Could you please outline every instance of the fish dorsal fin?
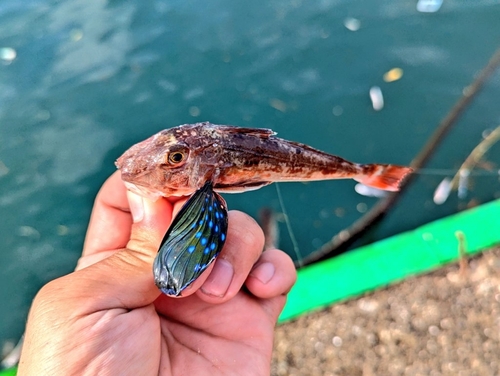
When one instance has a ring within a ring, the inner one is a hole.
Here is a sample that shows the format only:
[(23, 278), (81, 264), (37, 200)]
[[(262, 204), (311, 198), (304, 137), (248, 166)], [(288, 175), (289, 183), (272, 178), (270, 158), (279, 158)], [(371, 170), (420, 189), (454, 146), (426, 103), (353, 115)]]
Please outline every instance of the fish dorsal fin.
[(245, 134), (257, 137), (264, 138), (269, 138), (270, 136), (277, 135), (275, 134), (277, 133), (270, 129), (262, 128), (249, 128), (241, 127), (225, 126), (221, 126), (220, 128), (221, 132), (225, 133), (236, 134)]

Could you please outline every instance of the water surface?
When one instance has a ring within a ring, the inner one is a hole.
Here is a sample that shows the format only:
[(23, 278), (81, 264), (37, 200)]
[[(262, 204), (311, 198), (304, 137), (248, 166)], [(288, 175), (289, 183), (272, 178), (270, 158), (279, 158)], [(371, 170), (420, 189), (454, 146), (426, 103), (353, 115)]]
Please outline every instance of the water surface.
[[(114, 0), (28, 1), (4, 0), (0, 5), (0, 46), (14, 49), (17, 57), (0, 65), (0, 237), (2, 246), (0, 284), (0, 343), (16, 340), (20, 336), (31, 299), (43, 283), (71, 271), (80, 253), (93, 199), (104, 179), (114, 171), (113, 161), (130, 145), (166, 127), (199, 121), (274, 129), (282, 137), (302, 142), (358, 162), (409, 163), (476, 74), (496, 49), (500, 40), (500, 5), (495, 1), (446, 1), (438, 13), (430, 14), (417, 13), (414, 1), (365, 1), (325, 0), (312, 2), (280, 0), (244, 2), (218, 0), (209, 2)], [(372, 207), (377, 200), (355, 194), (353, 181), (281, 184), (283, 197), (302, 256), (309, 254)], [(460, 202), (454, 195), (441, 207), (432, 202), (432, 194), (444, 175), (421, 174), (396, 208), (363, 242), (377, 240), (460, 210), (470, 202), (481, 203), (500, 196), (498, 175), (474, 177), (468, 197)], [(435, 155), (428, 167), (449, 170), (456, 169), (480, 140), (484, 131), (499, 125), (500, 73), (496, 73)], [(255, 217), (263, 205), (282, 212), (274, 186), (259, 191), (226, 197), (230, 208), (244, 210)], [(381, 87), (386, 107), (374, 112), (367, 92), (374, 85)], [(401, 80), (385, 83), (382, 75), (396, 66), (404, 70)], [(293, 254), (285, 226), (281, 223), (281, 247)], [(359, 30), (351, 31), (343, 24), (348, 17), (360, 20)], [(499, 162), (500, 152), (494, 148), (488, 155), (489, 161)]]

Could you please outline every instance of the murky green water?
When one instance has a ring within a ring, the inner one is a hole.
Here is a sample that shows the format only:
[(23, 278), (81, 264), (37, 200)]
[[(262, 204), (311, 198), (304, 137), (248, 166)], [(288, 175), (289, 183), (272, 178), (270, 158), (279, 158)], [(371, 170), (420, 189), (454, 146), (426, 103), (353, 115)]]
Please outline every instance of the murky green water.
[[(114, 171), (113, 161), (126, 147), (166, 127), (207, 120), (214, 123), (273, 128), (284, 138), (300, 141), (358, 162), (409, 163), (476, 73), (500, 44), (500, 6), (497, 1), (479, 0), (471, 2), (445, 0), (443, 7), (435, 14), (417, 13), (414, 1), (367, 1), (325, 0), (312, 2), (276, 0), (244, 2), (222, 0), (207, 2), (183, 1), (122, 1), (114, 0), (28, 1), (4, 0), (0, 5), (0, 47), (13, 48), (17, 56), (10, 62), (8, 49), (0, 68), (0, 268), (0, 343), (20, 337), (29, 304), (37, 289), (49, 280), (72, 270), (79, 255), (94, 195), (106, 177)], [(308, 254), (362, 215), (376, 200), (356, 194), (352, 180), (303, 184), (281, 184), (281, 190), (302, 255)], [(474, 177), (469, 197), (461, 202), (454, 196), (443, 206), (435, 206), (431, 195), (444, 176), (423, 174), (395, 209), (366, 241), (382, 238), (454, 212), (472, 199), (482, 203), (500, 195), (498, 175)], [(480, 140), (484, 131), (500, 124), (500, 73), (496, 73), (431, 161), (430, 168), (456, 169)], [(230, 208), (243, 210), (255, 216), (263, 205), (281, 211), (274, 186), (253, 192), (227, 197)], [(386, 106), (377, 113), (372, 107), (367, 91), (374, 85), (381, 86)], [(383, 74), (395, 66), (404, 69), (402, 79), (389, 83), (383, 81)], [(360, 29), (350, 32), (343, 24), (348, 16), (360, 20)], [(283, 223), (281, 247), (292, 252), (291, 244)], [(489, 153), (490, 162), (500, 161), (498, 147)]]

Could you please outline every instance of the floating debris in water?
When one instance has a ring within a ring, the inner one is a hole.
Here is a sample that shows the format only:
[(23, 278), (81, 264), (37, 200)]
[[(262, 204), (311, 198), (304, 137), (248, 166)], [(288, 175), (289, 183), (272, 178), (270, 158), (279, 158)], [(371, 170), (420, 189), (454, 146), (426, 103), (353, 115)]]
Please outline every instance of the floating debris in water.
[(481, 133), (483, 139), (486, 139), (494, 130), (489, 128), (487, 129), (485, 129), (482, 133), (482, 135)]
[(403, 75), (403, 70), (400, 68), (394, 68), (390, 70), (383, 75), (383, 80), (386, 82), (393, 82), (399, 80)]
[(444, 0), (419, 0), (416, 6), (417, 11), (425, 13), (432, 13), (436, 12), (441, 8), (443, 1)]
[(275, 98), (274, 98), (269, 101), (269, 105), (275, 109), (281, 112), (286, 112), (287, 108), (287, 106), (285, 102), (279, 99)]
[(319, 214), (319, 217), (323, 219), (325, 219), (329, 218), (330, 214), (328, 210), (324, 209), (322, 209)]
[(369, 197), (375, 197), (380, 198), (385, 197), (387, 196), (387, 192), (376, 188), (369, 187), (363, 184), (359, 183), (357, 184), (356, 184), (354, 188), (357, 193), (364, 196)]
[(46, 121), (50, 119), (51, 115), (50, 111), (46, 110), (41, 110), (36, 113), (35, 118), (38, 121)]
[(451, 180), (450, 178), (446, 178), (441, 181), (441, 182), (436, 189), (433, 196), (433, 200), (436, 205), (440, 205), (444, 203), (448, 198), (450, 194), (452, 189), (452, 185)]
[(31, 226), (23, 225), (25, 226), (20, 226), (17, 231), (18, 235), (22, 237), (26, 237), (30, 238), (39, 239), (40, 237), (40, 233), (38, 230)]
[(366, 212), (368, 208), (366, 204), (364, 203), (358, 203), (356, 206), (356, 210), (361, 213), (365, 213)]
[(372, 86), (374, 87), (371, 87), (369, 93), (373, 108), (376, 111), (380, 111), (384, 106), (384, 101), (382, 92), (380, 87), (376, 86)]
[(349, 17), (344, 20), (344, 25), (348, 30), (352, 31), (356, 31), (360, 29), (361, 23), (359, 19)]
[(193, 117), (197, 117), (199, 116), (201, 112), (199, 108), (195, 106), (191, 106), (189, 109), (189, 114)]
[(9, 173), (9, 169), (1, 160), (0, 162), (0, 177), (7, 175)]
[(340, 218), (344, 217), (345, 213), (346, 212), (344, 208), (340, 207), (339, 207), (334, 210), (335, 215)]
[(333, 107), (332, 112), (334, 116), (338, 116), (342, 115), (343, 111), (343, 108), (342, 107), (337, 105)]
[(79, 41), (80, 40), (83, 38), (83, 31), (80, 29), (72, 29), (70, 32), (70, 39), (75, 42)]
[(15, 344), (13, 341), (7, 340), (3, 345), (1, 348), (0, 356), (3, 358), (13, 350), (15, 346)]
[(1, 48), (0, 49), (0, 60), (5, 64), (9, 64), (17, 57), (17, 53), (16, 50), (10, 47), (3, 47)]
[(69, 232), (69, 228), (67, 226), (63, 225), (59, 225), (56, 227), (56, 231), (59, 236), (64, 236), (68, 234)]
[(5, 343), (2, 349), (2, 359), (0, 363), (0, 370), (9, 368), (14, 367), (19, 363), (20, 356), (24, 339), (24, 334), (16, 345), (9, 341)]

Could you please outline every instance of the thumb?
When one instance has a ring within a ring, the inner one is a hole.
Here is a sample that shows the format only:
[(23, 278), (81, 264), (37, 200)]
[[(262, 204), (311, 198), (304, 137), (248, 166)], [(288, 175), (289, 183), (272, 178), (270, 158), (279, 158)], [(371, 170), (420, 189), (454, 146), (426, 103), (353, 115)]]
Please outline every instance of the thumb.
[(85, 307), (80, 307), (87, 312), (117, 308), (133, 309), (151, 304), (161, 293), (154, 283), (152, 264), (160, 243), (172, 219), (172, 204), (163, 197), (154, 202), (128, 191), (127, 195), (134, 222), (132, 226), (130, 238), (127, 247), (96, 263), (62, 278), (60, 280), (73, 278), (72, 281), (64, 281), (64, 286), (72, 286), (70, 290), (77, 302), (86, 301)]
[(172, 220), (173, 205), (163, 197), (155, 201), (140, 196), (132, 192), (128, 191), (127, 196), (133, 220), (133, 223), (131, 231), (130, 240), (127, 245), (127, 249), (135, 254), (142, 259), (150, 263), (151, 269), (154, 257), (155, 257), (159, 246)]

